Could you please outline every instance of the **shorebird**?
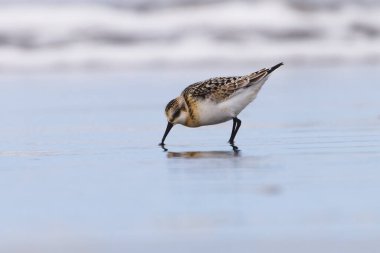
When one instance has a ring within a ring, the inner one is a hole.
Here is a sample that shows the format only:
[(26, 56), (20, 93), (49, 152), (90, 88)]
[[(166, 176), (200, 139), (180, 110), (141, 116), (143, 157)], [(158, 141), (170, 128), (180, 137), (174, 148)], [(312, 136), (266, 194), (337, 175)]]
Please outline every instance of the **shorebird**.
[(159, 145), (164, 146), (164, 142), (169, 132), (175, 124), (181, 124), (188, 127), (197, 127), (222, 123), (233, 119), (232, 131), (228, 141), (235, 150), (234, 141), (237, 133), (241, 125), (241, 120), (237, 118), (240, 112), (250, 103), (255, 99), (259, 91), (268, 78), (271, 73), (284, 63), (280, 63), (270, 68), (265, 68), (250, 74), (242, 76), (224, 77), (217, 77), (195, 83), (184, 89), (180, 96), (170, 101), (165, 108), (165, 113), (168, 121), (166, 129), (161, 142)]

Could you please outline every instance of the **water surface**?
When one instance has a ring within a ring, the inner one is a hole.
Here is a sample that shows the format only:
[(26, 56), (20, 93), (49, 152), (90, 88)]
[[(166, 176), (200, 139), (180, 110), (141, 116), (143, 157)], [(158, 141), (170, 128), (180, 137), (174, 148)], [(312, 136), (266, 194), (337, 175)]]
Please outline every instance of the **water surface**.
[(263, 88), (256, 101), (241, 113), (242, 126), (236, 139), (240, 152), (233, 152), (227, 142), (233, 122), (195, 129), (175, 126), (167, 139), (166, 153), (158, 145), (166, 126), (163, 109), (167, 102), (178, 94), (187, 84), (223, 73), (234, 75), (248, 70), (155, 72), (147, 73), (93, 73), (6, 75), (0, 76), (0, 140), (0, 252), (207, 252), (212, 251), (229, 252), (374, 252), (379, 247), (380, 225), (380, 205), (377, 199), (380, 192), (380, 110), (379, 69), (375, 67), (320, 69), (299, 69), (284, 67), (275, 74)]

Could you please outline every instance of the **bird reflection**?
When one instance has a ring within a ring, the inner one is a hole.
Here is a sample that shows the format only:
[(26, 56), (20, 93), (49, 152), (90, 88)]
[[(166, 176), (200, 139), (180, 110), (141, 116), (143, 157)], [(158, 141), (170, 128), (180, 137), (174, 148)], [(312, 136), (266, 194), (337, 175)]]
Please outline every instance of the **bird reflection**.
[(240, 156), (240, 151), (238, 147), (231, 143), (232, 151), (194, 151), (176, 152), (172, 152), (167, 149), (163, 143), (158, 144), (164, 150), (162, 151), (167, 152), (167, 157), (170, 158), (181, 158), (179, 157), (186, 158), (228, 158), (233, 157)]
[(174, 152), (168, 151), (168, 149), (164, 147), (166, 146), (161, 146), (165, 153), (166, 151), (167, 153), (167, 157), (170, 158), (227, 158), (236, 157), (240, 156), (240, 150), (236, 147), (235, 149), (234, 146), (232, 151), (194, 151)]
[(176, 152), (167, 152), (167, 157), (170, 158), (227, 158), (236, 157), (240, 156), (239, 151), (232, 150), (234, 151), (196, 151)]

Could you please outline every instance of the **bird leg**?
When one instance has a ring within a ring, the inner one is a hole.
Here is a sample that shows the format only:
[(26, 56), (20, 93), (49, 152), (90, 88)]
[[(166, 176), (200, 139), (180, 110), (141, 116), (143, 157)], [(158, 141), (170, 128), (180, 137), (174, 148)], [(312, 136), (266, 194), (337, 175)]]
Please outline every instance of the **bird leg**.
[(234, 144), (234, 140), (237, 133), (241, 125), (241, 120), (235, 117), (233, 119), (233, 127), (232, 131), (231, 136), (228, 142), (231, 144)]
[(233, 141), (233, 135), (235, 131), (236, 123), (235, 118), (233, 118), (233, 124), (230, 138), (228, 142), (229, 143), (231, 144)]

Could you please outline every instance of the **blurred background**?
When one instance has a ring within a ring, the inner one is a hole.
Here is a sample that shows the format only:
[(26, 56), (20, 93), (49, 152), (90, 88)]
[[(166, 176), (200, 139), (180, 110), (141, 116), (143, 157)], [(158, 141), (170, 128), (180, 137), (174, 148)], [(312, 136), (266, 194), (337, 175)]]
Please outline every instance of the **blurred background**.
[(289, 0), (267, 1), (183, 0), (9, 0), (0, 0), (0, 71), (14, 70), (69, 69), (122, 69), (160, 67), (200, 67), (221, 65), (234, 66), (275, 63), (280, 59), (289, 64), (347, 64), (358, 63), (371, 64), (380, 62), (380, 2), (375, 0)]
[[(380, 1), (362, 0), (236, 0), (0, 0), (0, 253), (55, 253), (184, 252), (337, 253), (378, 253), (380, 248), (380, 88)], [(166, 140), (167, 153), (157, 146), (167, 125), (164, 107), (189, 84), (215, 76), (243, 75), (280, 62), (286, 63), (273, 73), (254, 102), (239, 115), (243, 123), (235, 141), (241, 152), (234, 153), (226, 142), (231, 131), (231, 122), (195, 129), (175, 126)]]

